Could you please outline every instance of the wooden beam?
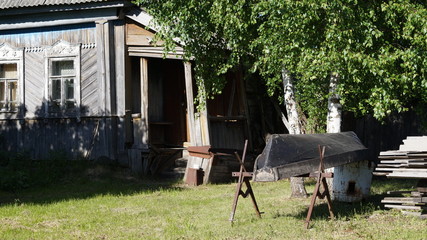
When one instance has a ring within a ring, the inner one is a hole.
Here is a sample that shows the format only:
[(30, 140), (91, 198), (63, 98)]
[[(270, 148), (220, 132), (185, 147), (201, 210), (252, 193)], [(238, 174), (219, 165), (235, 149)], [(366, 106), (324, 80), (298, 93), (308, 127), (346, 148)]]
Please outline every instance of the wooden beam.
[(187, 111), (187, 126), (189, 134), (191, 144), (194, 146), (197, 146), (198, 140), (197, 142), (196, 135), (195, 123), (194, 112), (195, 114), (194, 107), (193, 84), (191, 63), (189, 62), (182, 62), (184, 63), (185, 83), (186, 89)]
[(142, 135), (142, 143), (144, 144), (148, 144), (149, 128), (149, 113), (148, 109), (149, 105), (148, 98), (149, 100), (148, 93), (149, 95), (148, 87), (149, 89), (148, 78), (148, 59), (144, 58), (140, 58), (140, 75), (141, 97), (141, 110), (142, 130), (143, 134)]

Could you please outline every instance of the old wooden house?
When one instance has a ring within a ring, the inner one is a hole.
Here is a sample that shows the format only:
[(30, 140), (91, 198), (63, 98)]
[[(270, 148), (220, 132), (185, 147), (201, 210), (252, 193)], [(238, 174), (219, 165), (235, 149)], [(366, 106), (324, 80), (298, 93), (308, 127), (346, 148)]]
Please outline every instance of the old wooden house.
[(193, 105), (196, 94), (191, 63), (182, 60), (183, 49), (177, 44), (176, 50), (165, 55), (160, 42), (153, 43), (155, 29), (150, 28), (150, 16), (127, 0), (35, 0), (5, 1), (0, 2), (0, 133), (1, 149), (8, 151), (27, 151), (36, 159), (46, 158), (51, 151), (66, 151), (72, 158), (109, 159), (130, 167), (137, 171), (154, 171), (160, 168), (159, 164), (150, 162), (160, 160), (149, 157), (151, 153), (181, 154), (183, 147), (206, 145), (224, 148), (242, 148), (244, 140), (249, 138), (246, 98), (240, 73), (230, 74), (230, 83), (223, 95), (209, 102), (206, 111), (198, 112)]

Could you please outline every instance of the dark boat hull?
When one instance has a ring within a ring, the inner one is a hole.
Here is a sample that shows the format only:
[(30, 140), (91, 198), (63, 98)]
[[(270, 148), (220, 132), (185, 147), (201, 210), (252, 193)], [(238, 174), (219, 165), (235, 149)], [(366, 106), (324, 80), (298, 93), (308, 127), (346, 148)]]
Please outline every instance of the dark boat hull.
[(263, 151), (258, 157), (255, 164), (253, 181), (275, 181), (290, 177), (303, 175), (317, 171), (320, 163), (318, 145), (326, 147), (324, 162), (326, 168), (334, 167), (362, 160), (366, 160), (367, 153), (366, 148), (360, 141), (354, 132), (344, 132), (343, 133), (325, 134), (303, 134), (299, 135), (279, 134), (272, 135), (267, 142), (266, 146)]

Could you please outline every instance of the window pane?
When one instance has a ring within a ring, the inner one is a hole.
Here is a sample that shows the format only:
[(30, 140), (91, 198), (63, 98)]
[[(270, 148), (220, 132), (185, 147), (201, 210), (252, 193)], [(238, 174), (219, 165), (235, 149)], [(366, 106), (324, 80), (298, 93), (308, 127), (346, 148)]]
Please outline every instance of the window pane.
[(11, 81), (7, 82), (10, 84), (8, 84), (9, 90), (8, 88), (9, 94), (9, 99), (7, 100), (12, 101), (17, 101), (17, 82), (15, 81)]
[(15, 63), (9, 63), (7, 64), (0, 64), (0, 78), (16, 79), (17, 77), (17, 64)]
[(68, 99), (74, 99), (74, 79), (65, 79), (65, 92), (66, 94), (65, 98)]
[(6, 99), (6, 94), (5, 96), (6, 91), (5, 87), (6, 87), (5, 81), (0, 81), (0, 101), (5, 101)]
[(60, 103), (61, 97), (61, 80), (59, 79), (53, 79), (52, 82), (51, 99), (52, 101), (59, 100)]
[(6, 85), (4, 81), (0, 81), (0, 110), (4, 110), (6, 106), (4, 105), (6, 104), (5, 99), (6, 101), (5, 96), (6, 98), (5, 91), (5, 87)]
[(9, 110), (13, 111), (14, 110), (16, 109), (17, 101), (17, 82), (15, 81), (9, 81), (8, 84), (8, 89), (9, 97), (8, 95), (9, 106)]
[(52, 61), (52, 75), (55, 76), (74, 75), (74, 64), (73, 60), (65, 60), (63, 61)]

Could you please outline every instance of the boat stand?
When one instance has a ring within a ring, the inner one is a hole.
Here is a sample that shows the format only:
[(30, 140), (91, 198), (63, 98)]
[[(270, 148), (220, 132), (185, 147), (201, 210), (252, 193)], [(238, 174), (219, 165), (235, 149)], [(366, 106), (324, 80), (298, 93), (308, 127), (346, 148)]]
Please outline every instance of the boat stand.
[[(325, 173), (324, 168), (323, 160), (325, 151), (325, 146), (319, 146), (319, 150), (320, 160), (319, 168), (317, 173), (317, 180), (314, 191), (312, 196), (311, 201), (305, 222), (305, 226), (307, 230), (308, 229), (315, 203), (316, 199), (316, 198), (323, 199), (326, 197), (330, 216), (330, 220), (334, 218), (334, 214), (332, 208), (332, 203), (330, 195), (328, 186), (326, 180), (326, 178), (333, 178), (333, 173)], [(323, 192), (320, 191), (320, 188), (321, 184), (323, 188)]]
[[(261, 219), (261, 214), (258, 207), (250, 182), (250, 178), (252, 178), (253, 174), (253, 172), (247, 172), (245, 167), (244, 164), (246, 153), (248, 141), (246, 139), (242, 156), (242, 160), (239, 156), (237, 152), (234, 153), (240, 165), (240, 171), (238, 172), (233, 172), (232, 175), (234, 177), (238, 177), (238, 182), (236, 187), (236, 191), (234, 197), (232, 208), (232, 210), (229, 221), (233, 223), (239, 196), (241, 196), (244, 198), (250, 196), (257, 216)], [(244, 182), (246, 186), (246, 191), (242, 191), (242, 188)]]

